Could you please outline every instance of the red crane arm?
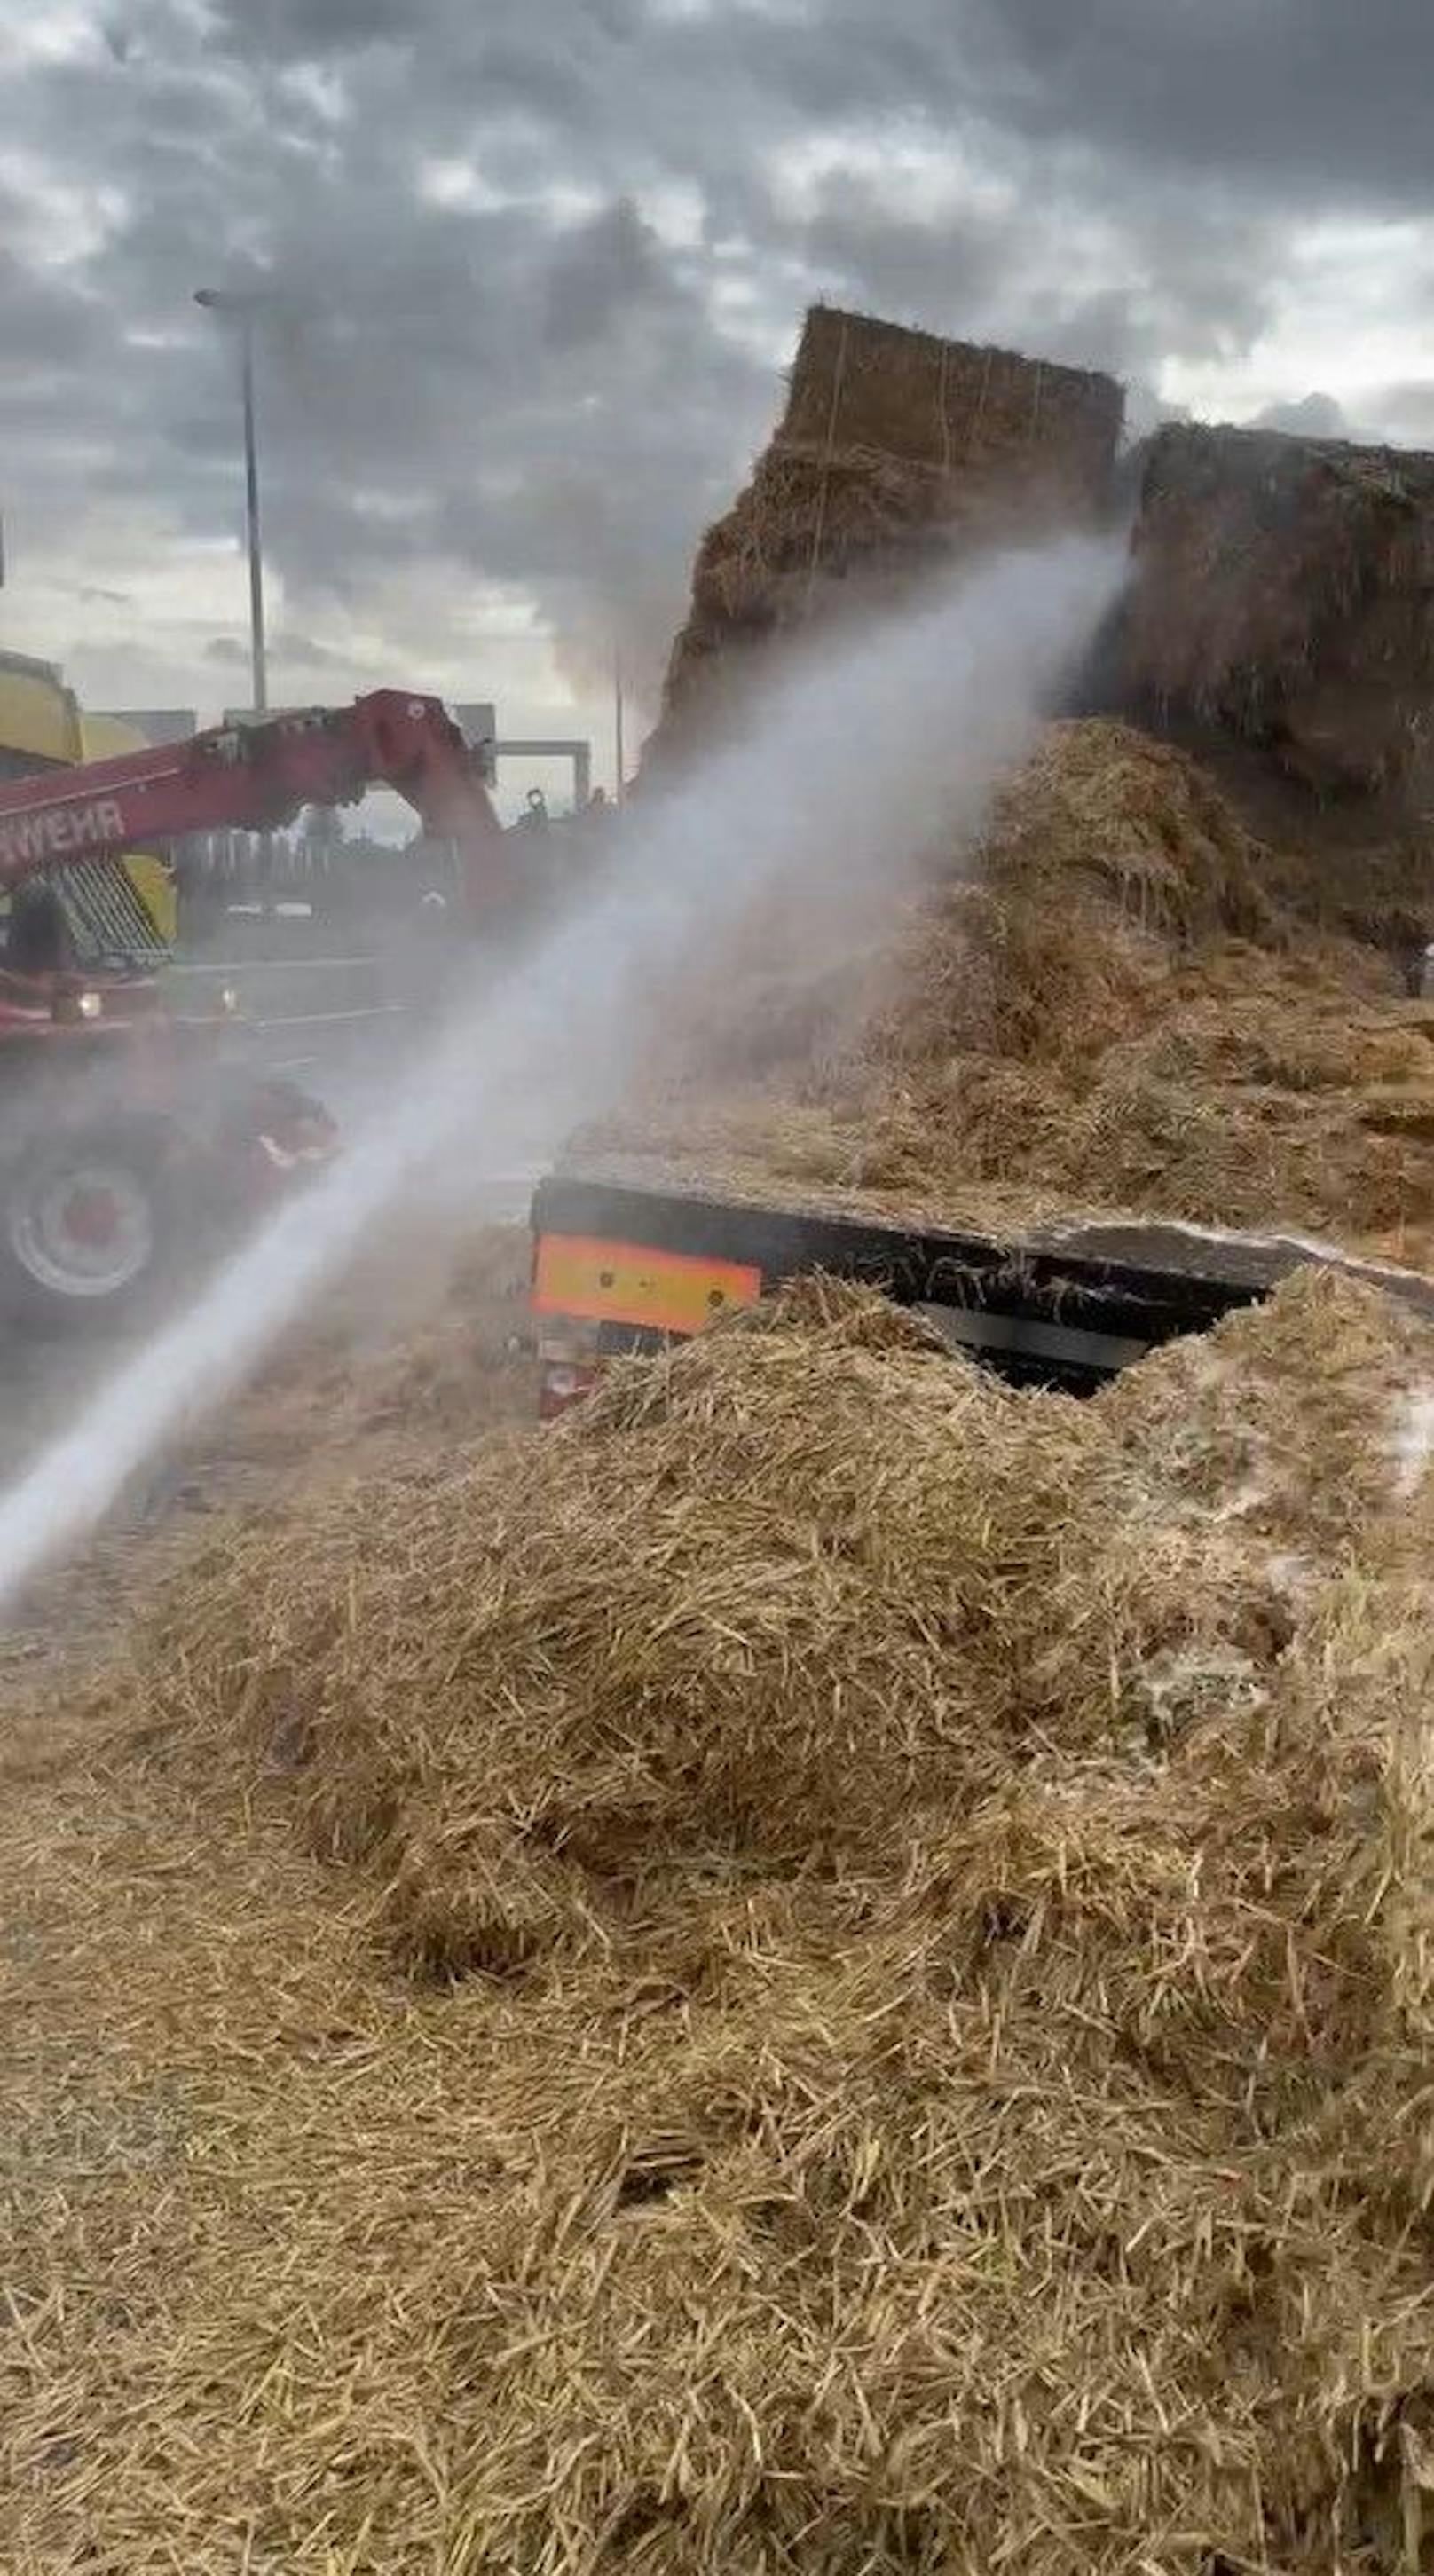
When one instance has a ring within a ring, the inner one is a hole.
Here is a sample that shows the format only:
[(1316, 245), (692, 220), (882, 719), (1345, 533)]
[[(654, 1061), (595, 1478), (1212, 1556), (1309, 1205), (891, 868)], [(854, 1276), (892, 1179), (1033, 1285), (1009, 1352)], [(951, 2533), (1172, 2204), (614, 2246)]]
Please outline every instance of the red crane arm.
[(373, 785), (393, 788), (414, 807), (427, 834), (457, 841), (464, 853), (470, 893), (479, 900), (508, 892), (506, 841), (472, 755), (438, 699), (379, 690), (340, 710), (314, 710), (248, 726), (215, 728), (183, 742), (0, 784), (0, 890), (7, 890), (52, 863), (101, 859), (207, 829), (277, 829), (305, 806), (352, 803)]

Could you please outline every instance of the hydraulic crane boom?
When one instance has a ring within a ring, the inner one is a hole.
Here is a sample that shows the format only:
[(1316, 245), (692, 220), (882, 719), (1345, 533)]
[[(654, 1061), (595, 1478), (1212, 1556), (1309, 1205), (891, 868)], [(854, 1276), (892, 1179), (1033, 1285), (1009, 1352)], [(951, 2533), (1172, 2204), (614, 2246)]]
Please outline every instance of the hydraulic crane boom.
[(0, 891), (7, 891), (52, 864), (106, 859), (192, 833), (225, 828), (269, 830), (286, 823), (304, 806), (350, 804), (375, 785), (395, 789), (414, 808), (426, 833), (459, 844), (472, 903), (500, 902), (511, 890), (506, 839), (464, 739), (438, 700), (387, 689), (362, 697), (346, 709), (305, 711), (251, 726), (218, 728), (181, 742), (0, 785)]
[(466, 910), (504, 931), (527, 918), (537, 869), (519, 878), (475, 759), (436, 699), (384, 690), (340, 710), (314, 710), (0, 783), (0, 895), (11, 899), (0, 959), (0, 1062), (5, 1068), (0, 1117), (0, 1319), (33, 1311), (52, 1323), (140, 1305), (167, 1275), (177, 1280), (194, 1247), (219, 1243), (245, 1206), (264, 1204), (333, 1154), (336, 1129), (319, 1102), (233, 1052), (229, 1018), (188, 1018), (165, 1007), (149, 941), (139, 973), (114, 878), (123, 855), (217, 828), (272, 830), (306, 807), (352, 803), (373, 785), (398, 791), (416, 811), (426, 836), (458, 846)]

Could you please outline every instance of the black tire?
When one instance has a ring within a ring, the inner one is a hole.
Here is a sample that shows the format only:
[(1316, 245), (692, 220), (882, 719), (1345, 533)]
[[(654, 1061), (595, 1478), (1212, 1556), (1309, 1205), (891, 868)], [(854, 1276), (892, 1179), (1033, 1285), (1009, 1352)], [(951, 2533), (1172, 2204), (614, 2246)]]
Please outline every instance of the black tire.
[(37, 1145), (0, 1171), (0, 1300), (10, 1315), (49, 1331), (105, 1330), (145, 1312), (175, 1268), (178, 1245), (173, 1180), (160, 1136), (146, 1126), (120, 1124), (73, 1129)]

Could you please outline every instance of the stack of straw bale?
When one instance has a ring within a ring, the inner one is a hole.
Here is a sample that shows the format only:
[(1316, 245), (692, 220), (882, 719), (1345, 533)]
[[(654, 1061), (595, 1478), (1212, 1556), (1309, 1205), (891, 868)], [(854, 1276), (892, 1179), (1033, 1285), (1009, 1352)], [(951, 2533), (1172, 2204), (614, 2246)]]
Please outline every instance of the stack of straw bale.
[(1146, 457), (1135, 547), (1136, 572), (1124, 634), (1120, 682), (1130, 704), (1212, 720), (1266, 747), (1292, 775), (1324, 794), (1399, 791), (1412, 812), (1427, 809), (1432, 781), (1429, 710), (1434, 673), (1434, 457), (1232, 429), (1180, 426), (1159, 432)]
[(825, 306), (809, 311), (792, 373), (785, 413), (745, 492), (704, 538), (695, 564), (690, 610), (672, 651), (656, 748), (670, 745), (699, 696), (711, 710), (719, 663), (726, 686), (741, 675), (744, 650), (833, 610), (859, 575), (861, 604), (867, 608), (915, 571), (970, 548), (1088, 522), (1108, 505), (1122, 411), (1121, 389), (1104, 375), (947, 340)]

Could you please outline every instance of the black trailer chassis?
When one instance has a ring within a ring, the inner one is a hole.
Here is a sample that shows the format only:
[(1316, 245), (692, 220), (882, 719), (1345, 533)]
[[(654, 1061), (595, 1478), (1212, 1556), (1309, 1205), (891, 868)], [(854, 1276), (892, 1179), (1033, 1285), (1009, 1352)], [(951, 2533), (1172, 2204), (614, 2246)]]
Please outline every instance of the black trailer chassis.
[[(540, 1182), (531, 1204), (535, 1248), (554, 1236), (635, 1247), (653, 1255), (746, 1266), (769, 1293), (799, 1274), (818, 1272), (874, 1284), (900, 1304), (919, 1310), (949, 1343), (1017, 1382), (1087, 1392), (1163, 1342), (1206, 1331), (1231, 1311), (1257, 1303), (1294, 1270), (1310, 1263), (1360, 1276), (1434, 1317), (1434, 1281), (1408, 1271), (1370, 1265), (1295, 1238), (1233, 1235), (1175, 1225), (1077, 1223), (1032, 1231), (1007, 1243), (931, 1225), (819, 1205), (793, 1207), (725, 1196), (700, 1186), (599, 1171), (553, 1175)], [(595, 1327), (599, 1355), (658, 1347), (673, 1336), (649, 1324), (604, 1318)]]

